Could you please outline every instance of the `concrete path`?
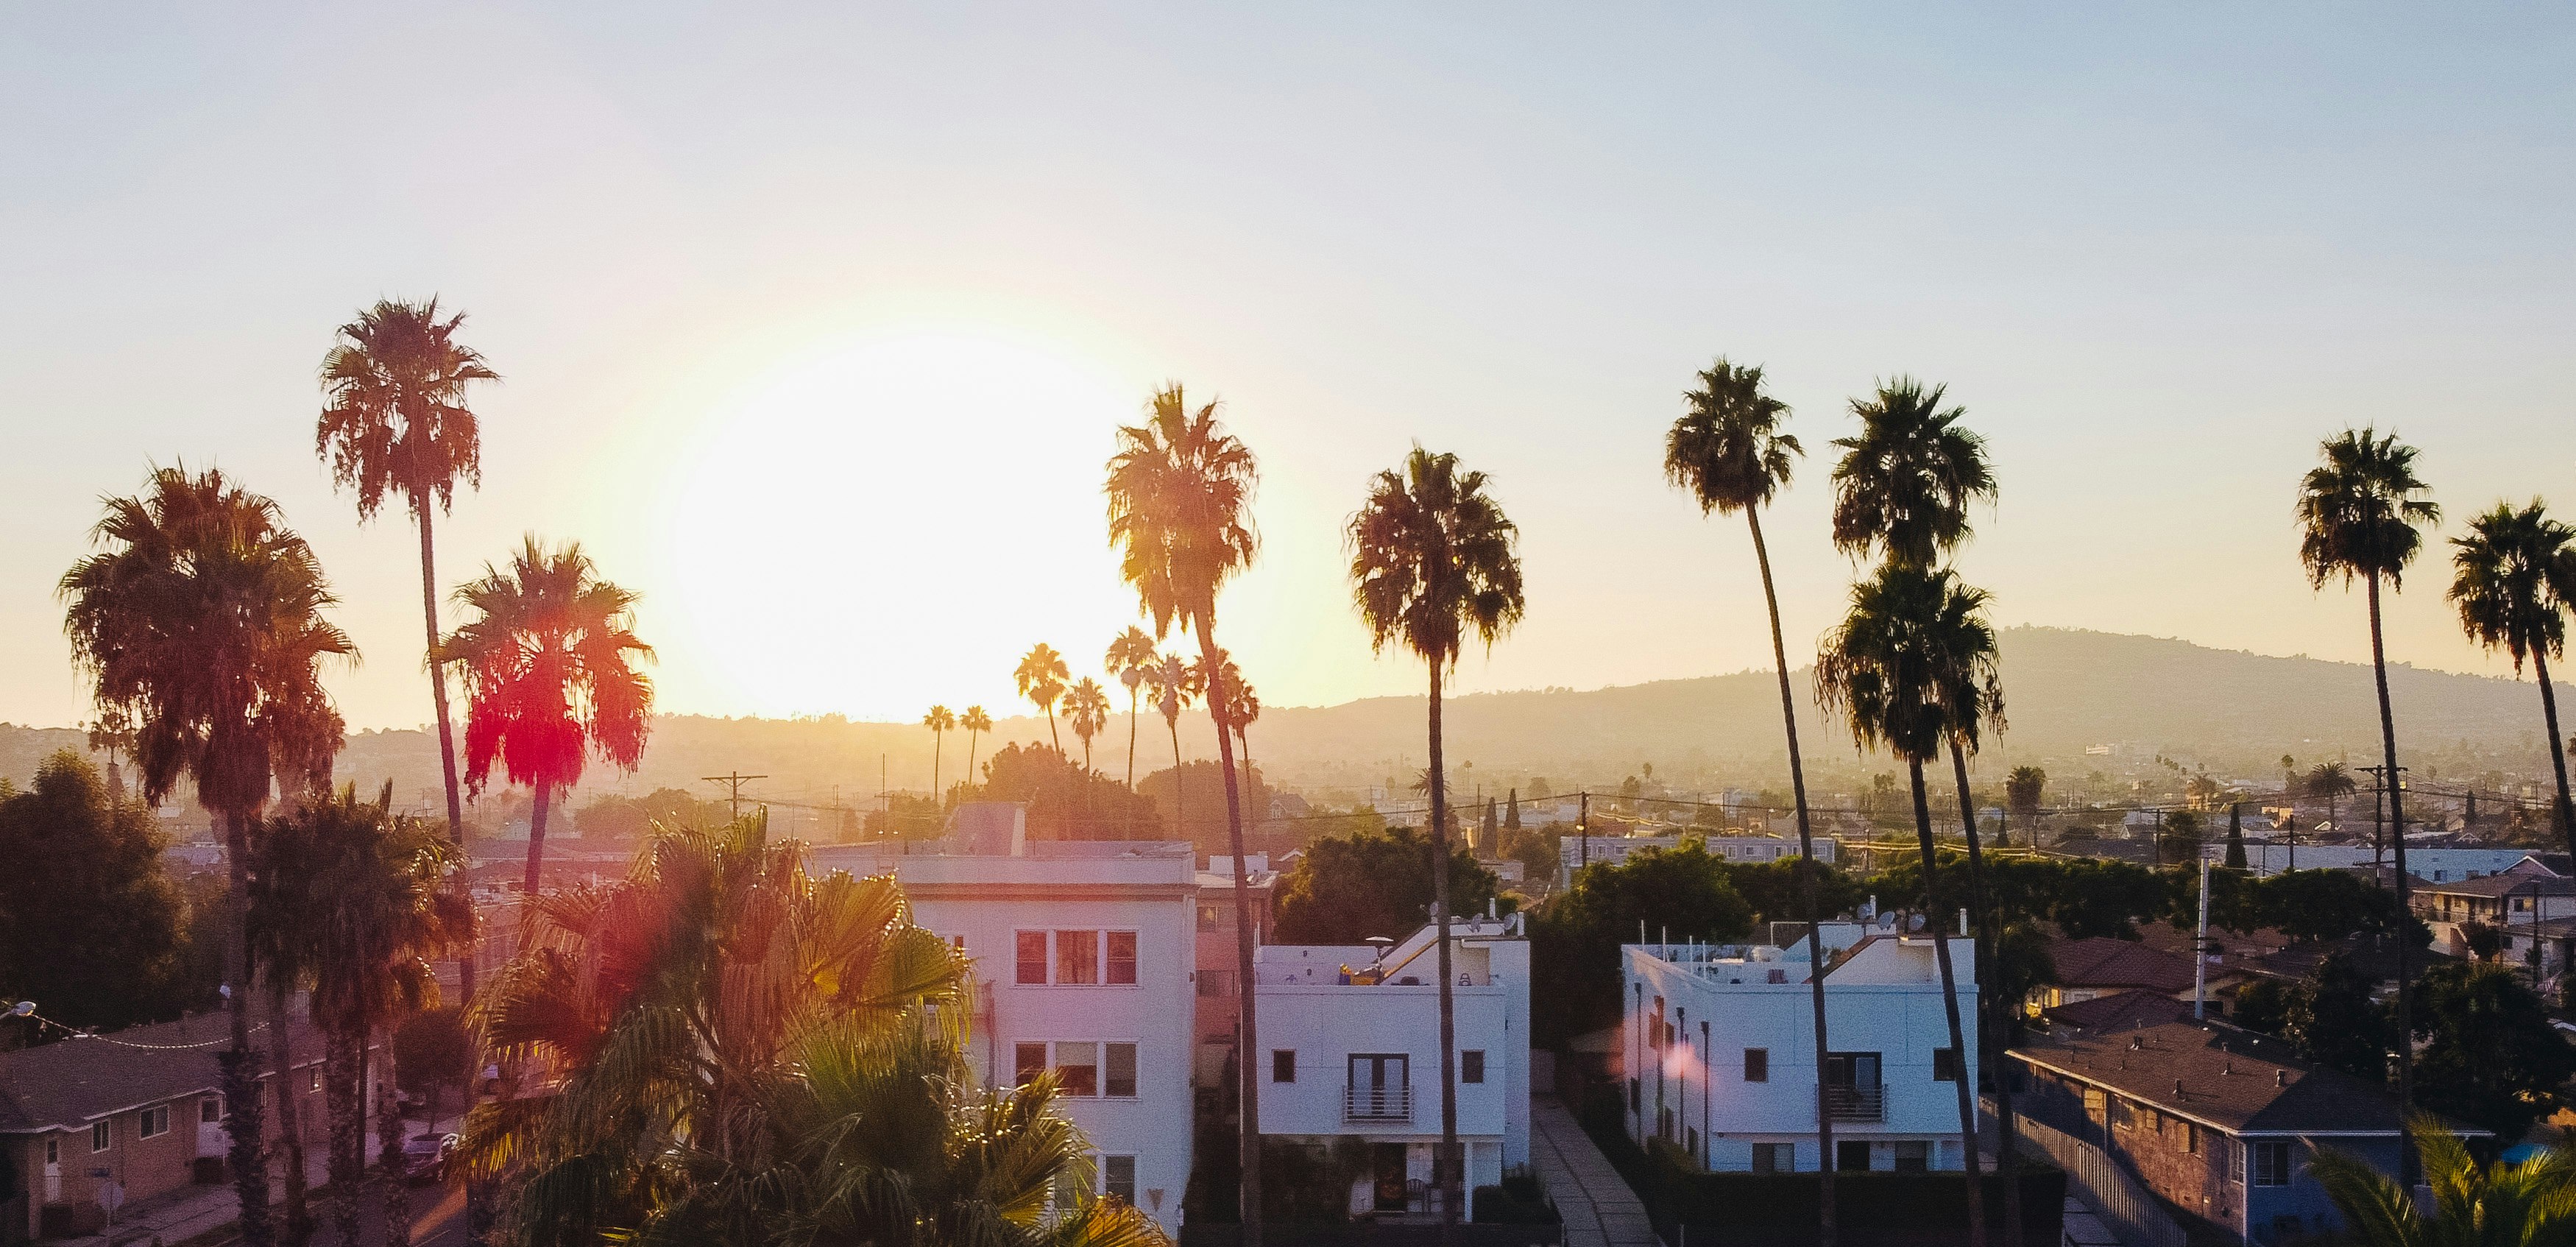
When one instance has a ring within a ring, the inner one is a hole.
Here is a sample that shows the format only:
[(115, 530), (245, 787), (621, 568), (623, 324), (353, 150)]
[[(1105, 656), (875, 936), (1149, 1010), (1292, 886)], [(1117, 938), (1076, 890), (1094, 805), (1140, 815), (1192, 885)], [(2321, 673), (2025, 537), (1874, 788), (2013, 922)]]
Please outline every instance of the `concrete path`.
[(2120, 1241), (2094, 1213), (2071, 1192), (2065, 1199), (2063, 1214), (2063, 1234), (2066, 1247), (2121, 1247)]
[(1532, 1097), (1533, 1128), (1532, 1154), (1547, 1192), (1563, 1217), (1564, 1247), (1663, 1247), (1641, 1202), (1561, 1103), (1551, 1096)]

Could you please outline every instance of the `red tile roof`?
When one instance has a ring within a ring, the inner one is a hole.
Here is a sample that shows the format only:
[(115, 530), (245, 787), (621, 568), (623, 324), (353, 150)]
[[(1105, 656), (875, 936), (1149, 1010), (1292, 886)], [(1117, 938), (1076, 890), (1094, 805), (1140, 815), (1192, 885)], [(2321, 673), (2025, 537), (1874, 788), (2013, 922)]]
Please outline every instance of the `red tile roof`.
[(2049, 951), (2057, 974), (2052, 982), (2061, 987), (2140, 988), (2169, 993), (2190, 989), (2195, 979), (2189, 958), (2158, 950), (2140, 943), (2104, 937), (2056, 941)]

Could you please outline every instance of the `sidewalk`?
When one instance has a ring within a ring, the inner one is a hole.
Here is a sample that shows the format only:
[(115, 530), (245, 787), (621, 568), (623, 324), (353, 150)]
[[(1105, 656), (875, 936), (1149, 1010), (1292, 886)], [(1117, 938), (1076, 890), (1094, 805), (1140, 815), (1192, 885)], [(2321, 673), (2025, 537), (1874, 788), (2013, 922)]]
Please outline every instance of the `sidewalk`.
[[(168, 1247), (233, 1224), (237, 1220), (239, 1204), (230, 1182), (214, 1185), (192, 1186), (119, 1209), (113, 1225), (97, 1235), (48, 1241), (68, 1247)], [(317, 1189), (327, 1180), (328, 1157), (321, 1151), (307, 1151), (308, 1184)], [(270, 1193), (272, 1212), (281, 1210), (284, 1164), (271, 1164)]]
[(1533, 1139), (1532, 1154), (1548, 1194), (1563, 1218), (1564, 1247), (1663, 1247), (1642, 1204), (1561, 1103), (1553, 1096), (1532, 1096)]

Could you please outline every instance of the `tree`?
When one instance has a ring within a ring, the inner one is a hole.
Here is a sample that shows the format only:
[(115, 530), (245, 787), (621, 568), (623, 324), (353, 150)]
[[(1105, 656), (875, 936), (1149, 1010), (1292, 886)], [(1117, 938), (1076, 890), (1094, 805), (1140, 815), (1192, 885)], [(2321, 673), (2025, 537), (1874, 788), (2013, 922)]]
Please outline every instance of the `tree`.
[[(2403, 802), (2387, 676), (2381, 598), (2383, 578), (2393, 591), (2402, 588), (2402, 573), (2421, 547), (2420, 527), (2437, 523), (2441, 512), (2414, 471), (2415, 448), (2366, 428), (2347, 431), (2320, 444), (2322, 463), (2302, 479), (2295, 508), (2302, 535), (2300, 555), (2314, 588), (2321, 589), (2329, 579), (2362, 580), (2366, 586), (2388, 810), (2398, 835), (2392, 837), (2396, 892), (2400, 910), (2408, 908), (2409, 876), (2405, 859)], [(2398, 943), (2396, 1022), (2401, 1034), (2411, 1030), (2411, 986), (2405, 940)], [(2413, 1112), (2411, 1054), (2401, 1050), (2397, 1064), (2397, 1087), (2402, 1113)], [(2401, 1178), (2411, 1181), (2414, 1170), (2411, 1146), (2401, 1142)]]
[(1160, 660), (1155, 641), (1140, 628), (1131, 625), (1109, 644), (1104, 655), (1104, 666), (1131, 694), (1131, 728), (1127, 770), (1127, 784), (1132, 791), (1135, 783), (1135, 756), (1140, 688), (1146, 683), (1149, 672)]
[(1749, 935), (1755, 911), (1731, 884), (1726, 861), (1707, 852), (1704, 842), (1690, 838), (1672, 850), (1643, 849), (1617, 864), (1599, 862), (1578, 871), (1567, 891), (1532, 916), (1532, 998), (1551, 1002), (1533, 1018), (1536, 1042), (1548, 1046), (1619, 1021), (1620, 1012), (1620, 945), (1635, 941), (1640, 922), (1678, 941), (1735, 942)]
[(146, 807), (112, 801), (96, 769), (80, 754), (67, 748), (42, 760), (29, 788), (0, 794), (0, 896), (0, 998), (37, 1001), (45, 1017), (73, 1028), (110, 1030), (178, 1015), (186, 1001), (179, 997), (187, 905), (180, 888), (162, 868), (162, 837)]
[(2278, 979), (2257, 978), (2238, 989), (2229, 1013), (2231, 1023), (2242, 1028), (2267, 1034), (2279, 1035), (2286, 1029), (2294, 988)]
[(2292, 988), (2283, 1032), (2304, 1058), (2379, 1085), (2387, 1083), (2399, 1032), (2373, 997), (2372, 977), (2353, 965), (2349, 957), (2338, 951), (2321, 961), (2312, 981)]
[[(1172, 744), (1175, 775), (1184, 769), (1177, 729), (1179, 715), (1203, 690), (1204, 673), (1175, 654), (1164, 654), (1146, 674), (1146, 680), (1154, 690), (1159, 712), (1166, 721)], [(1176, 826), (1184, 823), (1186, 818), (1181, 787), (1176, 784), (1171, 818)]]
[(1084, 770), (1091, 771), (1091, 741), (1106, 725), (1110, 707), (1106, 693), (1096, 681), (1086, 675), (1066, 694), (1065, 703), (1072, 728), (1085, 749)]
[(1811, 881), (1799, 861), (1784, 858), (1766, 862), (1727, 862), (1725, 874), (1734, 890), (1766, 921), (1804, 921), (1806, 907), (1805, 892), (1812, 884), (1820, 913), (1854, 912), (1870, 894), (1864, 881), (1830, 863), (1816, 863)]
[(1443, 676), (1454, 670), (1467, 634), (1473, 632), (1488, 648), (1521, 619), (1525, 606), (1516, 527), (1487, 492), (1484, 472), (1460, 472), (1455, 454), (1432, 454), (1416, 444), (1400, 469), (1380, 472), (1370, 483), (1368, 497), (1346, 526), (1354, 603), (1378, 653), (1392, 641), (1425, 662), (1428, 673), (1428, 735), (1435, 922), (1438, 928), (1438, 1006), (1441, 1047), (1442, 1149), (1435, 1177), (1442, 1185), (1443, 1241), (1452, 1237), (1463, 1199), (1463, 1157), (1457, 1141), (1453, 993), (1447, 887), (1448, 825), (1442, 727)]
[[(1795, 436), (1780, 430), (1791, 408), (1762, 390), (1763, 368), (1737, 366), (1722, 357), (1698, 376), (1700, 388), (1684, 393), (1687, 410), (1667, 432), (1664, 465), (1668, 482), (1689, 490), (1705, 515), (1741, 512), (1746, 519), (1761, 578), (1771, 630), (1800, 844), (1800, 863), (1814, 863), (1811, 822), (1777, 597), (1759, 513), (1791, 479), (1795, 459), (1804, 452)], [(1810, 975), (1811, 1020), (1818, 1073), (1816, 1117), (1820, 1158), (1833, 1155), (1831, 1119), (1826, 1103), (1827, 1038), (1824, 975)], [(1832, 1163), (1820, 1162), (1820, 1244), (1833, 1247), (1837, 1239)], [(1823, 957), (1811, 869), (1802, 914), (1807, 921), (1810, 960), (1820, 964)]]
[(531, 534), (506, 571), (488, 564), (483, 577), (458, 589), (456, 599), (474, 615), (440, 645), (434, 659), (457, 667), (467, 694), (467, 785), (479, 793), (497, 761), (510, 781), (533, 788), (533, 805), (523, 891), (532, 898), (540, 891), (544, 839), (553, 795), (578, 783), (590, 752), (628, 773), (638, 766), (651, 725), (652, 685), (636, 664), (654, 654), (633, 632), (635, 594), (603, 579), (576, 542), (549, 553)]
[(727, 803), (720, 800), (705, 800), (684, 789), (663, 787), (637, 798), (609, 792), (594, 799), (573, 813), (575, 830), (583, 839), (639, 840), (650, 836), (656, 828), (689, 826), (728, 821)]
[(2157, 851), (2159, 862), (2195, 863), (2199, 860), (2203, 843), (2203, 825), (2199, 816), (2188, 809), (2158, 811)]
[(970, 705), (959, 719), (959, 726), (970, 735), (969, 773), (967, 781), (970, 785), (975, 782), (975, 754), (980, 735), (992, 731), (992, 720), (981, 705)]
[(2434, 1204), (2429, 1214), (2412, 1192), (2354, 1155), (2327, 1146), (2315, 1149), (2308, 1166), (2342, 1216), (2341, 1237), (2359, 1247), (2448, 1247), (2471, 1244), (2553, 1244), (2576, 1238), (2576, 1162), (2565, 1149), (2546, 1150), (2519, 1164), (2500, 1161), (2481, 1168), (2458, 1138), (2434, 1119), (2419, 1117), (2409, 1123), (2415, 1150), (2421, 1154)]
[[(2341, 762), (2320, 762), (2308, 772), (2301, 785), (2303, 793), (2311, 799), (2322, 798), (2328, 803), (2328, 823), (2341, 830), (2335, 818), (2336, 801), (2352, 794), (2356, 789), (2356, 782)], [(2295, 869), (2295, 843), (2291, 849), (2290, 866)]]
[(2230, 869), (2241, 870), (2247, 867), (2247, 855), (2243, 838), (2241, 816), (2241, 802), (2230, 804), (2226, 851), (2224, 865)]
[(1048, 719), (1051, 743), (1060, 750), (1060, 738), (1056, 735), (1055, 704), (1065, 691), (1069, 671), (1061, 655), (1046, 643), (1037, 643), (1022, 659), (1014, 671), (1015, 684), (1020, 695), (1038, 706)]
[[(1422, 926), (1435, 901), (1435, 844), (1418, 829), (1401, 825), (1316, 838), (1279, 886), (1276, 932), (1280, 943), (1314, 945), (1355, 945), (1379, 935), (1401, 942)], [(1499, 878), (1471, 857), (1453, 854), (1447, 859), (1448, 893), (1463, 912), (1481, 911), (1490, 901), (1510, 912), (1517, 904), (1503, 896)]]
[(1007, 744), (986, 761), (984, 781), (967, 787), (962, 795), (969, 800), (1025, 803), (1027, 831), (1032, 838), (1052, 840), (1156, 839), (1164, 833), (1150, 800), (1049, 748), (1031, 744)]
[(2022, 819), (2026, 836), (2033, 847), (2038, 843), (2037, 832), (2047, 775), (2044, 769), (2036, 766), (2024, 765), (2014, 767), (2008, 774), (2005, 787), (2008, 811)]
[(958, 717), (943, 704), (935, 704), (925, 714), (922, 724), (934, 733), (934, 779), (932, 794), (936, 799), (944, 790), (941, 783), (940, 768), (941, 754), (945, 731), (956, 730)]
[[(1224, 584), (1249, 566), (1259, 547), (1249, 507), (1259, 474), (1252, 452), (1219, 425), (1215, 401), (1192, 411), (1176, 382), (1154, 394), (1145, 423), (1118, 429), (1119, 452), (1108, 462), (1106, 484), (1108, 541), (1121, 552), (1121, 575), (1135, 588), (1158, 642), (1176, 625), (1198, 637), (1201, 665), (1210, 677), (1221, 679), (1215, 630), (1216, 601)], [(1238, 982), (1252, 983), (1254, 938), (1246, 868), (1242, 810), (1225, 712), (1231, 704), (1221, 682), (1204, 688), (1224, 773), (1236, 923)], [(1261, 1167), (1256, 1060), (1242, 1059), (1238, 1066), (1238, 1154), (1243, 1247), (1260, 1247)], [(1255, 992), (1238, 992), (1237, 1052), (1248, 1054), (1258, 1051)], [(1178, 754), (1174, 684), (1165, 691), (1167, 717), (1175, 723), (1176, 767)]]
[(2517, 677), (2526, 659), (2532, 662), (2540, 692), (2555, 783), (2557, 824), (2571, 851), (2576, 853), (2576, 802), (2571, 802), (2565, 744), (2560, 729), (2548, 660), (2563, 653), (2566, 612), (2576, 600), (2576, 529), (2548, 518), (2540, 499), (2517, 511), (2505, 502), (2471, 519), (2467, 536), (2451, 538), (2455, 577), (2449, 592), (2467, 636), (2490, 651), (2502, 649), (2511, 657)]
[(1973, 501), (1993, 499), (1996, 489), (1979, 435), (1957, 426), (1963, 407), (1940, 408), (1947, 387), (1926, 388), (1912, 377), (1901, 376), (1880, 385), (1871, 399), (1854, 399), (1850, 406), (1863, 425), (1860, 435), (1832, 442), (1845, 452), (1834, 471), (1833, 538), (1837, 547), (1860, 556), (1876, 547), (1890, 562), (1928, 568), (1940, 553), (1963, 544), (1973, 531), (1966, 512)]
[(2499, 1139), (2522, 1139), (2536, 1122), (2556, 1109), (2562, 1087), (2576, 1072), (2576, 1051), (2554, 1027), (2542, 998), (2509, 967), (2498, 963), (2452, 963), (2429, 967), (2421, 980), (2422, 1006), (2414, 1035), (2425, 1042), (2419, 1057), (2420, 1085), (2425, 1107), (2493, 1131)]
[[(1885, 747), (1907, 763), (1923, 874), (1925, 911), (1937, 917), (1927, 925), (1933, 934), (1952, 1051), (1966, 1053), (1947, 933), (1949, 924), (1936, 916), (1948, 912), (1938, 887), (1938, 873), (1923, 766), (1938, 753), (1950, 730), (1942, 683), (1949, 677), (1939, 636), (1945, 617), (1955, 608), (1960, 588), (1950, 572), (1891, 562), (1854, 587), (1845, 620), (1826, 637), (1814, 670), (1819, 705), (1844, 715), (1860, 748)], [(1979, 1247), (1985, 1242), (1973, 1102), (1967, 1078), (1956, 1083), (1963, 1157), (1966, 1163), (1970, 1243)]]
[(1502, 824), (1503, 828), (1510, 831), (1520, 831), (1522, 826), (1516, 786), (1509, 791)]
[[(2271, 927), (2298, 941), (2336, 941), (2360, 934), (2388, 935), (2410, 930), (2410, 945), (2419, 947), (2430, 940), (2429, 930), (2406, 914), (2387, 891), (2350, 872), (2331, 868), (2284, 872), (2253, 881), (2241, 926), (2231, 925), (2227, 929), (2248, 932)], [(2213, 908), (2214, 921), (2222, 912)]]
[(256, 1247), (271, 1243), (257, 1076), (246, 1011), (253, 978), (245, 919), (251, 839), (273, 784), (283, 777), (292, 792), (324, 784), (342, 740), (342, 723), (319, 679), (322, 659), (356, 653), (345, 635), (322, 616), (335, 601), (309, 544), (286, 527), (274, 501), (241, 489), (214, 469), (192, 476), (182, 468), (155, 469), (144, 494), (109, 499), (93, 540), (107, 548), (75, 563), (58, 584), (75, 662), (91, 679), (101, 722), (131, 733), (144, 803), (157, 806), (185, 774), (223, 827), (230, 884), (227, 891), (231, 1042), (222, 1059), (224, 1090), (234, 1108), (226, 1122), (244, 1243)]

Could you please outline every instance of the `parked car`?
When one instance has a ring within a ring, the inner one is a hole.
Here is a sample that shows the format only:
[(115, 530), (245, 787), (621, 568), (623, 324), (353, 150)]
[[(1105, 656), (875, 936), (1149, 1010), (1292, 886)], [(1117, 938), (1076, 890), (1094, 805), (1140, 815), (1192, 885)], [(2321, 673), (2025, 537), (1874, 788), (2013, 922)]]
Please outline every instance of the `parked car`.
[(416, 1185), (442, 1181), (459, 1138), (455, 1133), (422, 1133), (413, 1136), (405, 1142), (403, 1149), (404, 1169), (408, 1181)]

